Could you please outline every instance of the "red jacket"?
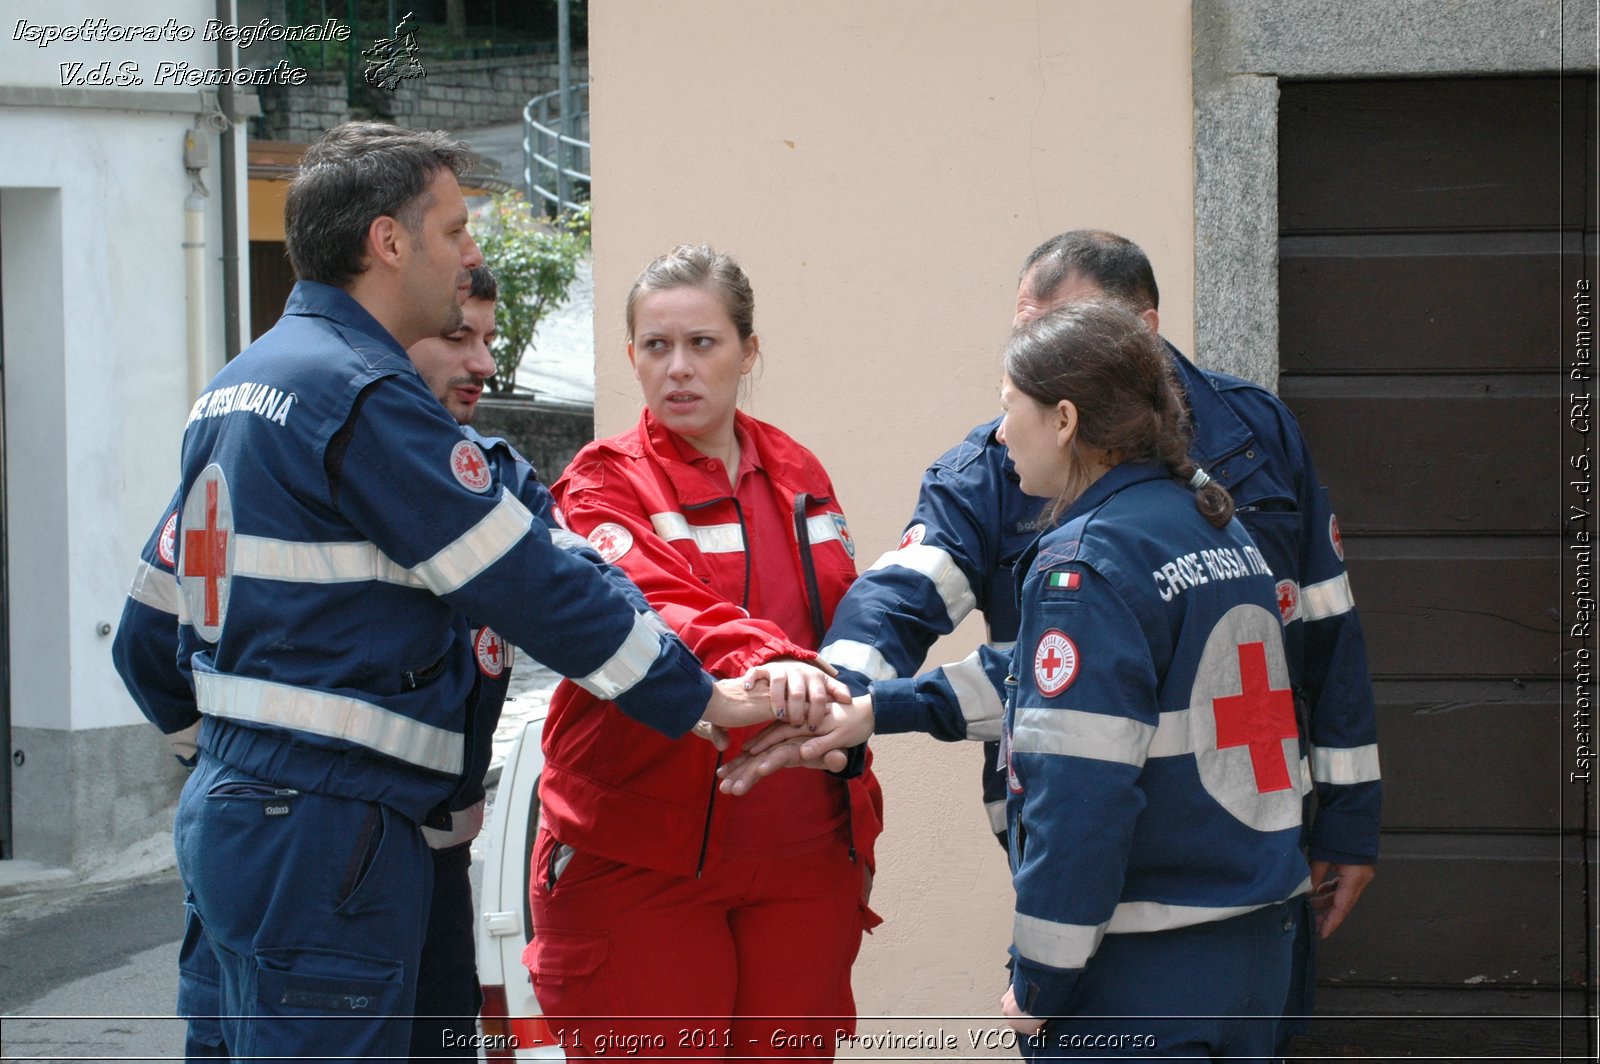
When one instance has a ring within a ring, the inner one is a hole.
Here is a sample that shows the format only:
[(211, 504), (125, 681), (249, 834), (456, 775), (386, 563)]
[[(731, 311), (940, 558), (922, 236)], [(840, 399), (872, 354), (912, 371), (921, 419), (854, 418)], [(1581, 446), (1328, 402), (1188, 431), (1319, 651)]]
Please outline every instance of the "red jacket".
[[(790, 565), (821, 634), (855, 575), (854, 546), (828, 476), (812, 453), (775, 428), (738, 412), (737, 427), (754, 445), (782, 513), (794, 513), (788, 558), (746, 558), (743, 519), (725, 473), (682, 462), (668, 432), (646, 411), (633, 431), (586, 445), (552, 489), (570, 527), (626, 572), (667, 623), (717, 678), (742, 675), (748, 668), (783, 656), (815, 661), (815, 648), (796, 645), (772, 622), (751, 616), (739, 605), (745, 594), (746, 565)], [(719, 754), (711, 744), (693, 735), (671, 741), (565, 680), (555, 693), (544, 731), (545, 768), (540, 786), (543, 822), (561, 841), (589, 854), (687, 876), (716, 859), (726, 801), (716, 794)], [(882, 794), (869, 766), (848, 785), (854, 851), (873, 868), (872, 843), (881, 829)], [(802, 513), (809, 549), (801, 547), (799, 530)]]

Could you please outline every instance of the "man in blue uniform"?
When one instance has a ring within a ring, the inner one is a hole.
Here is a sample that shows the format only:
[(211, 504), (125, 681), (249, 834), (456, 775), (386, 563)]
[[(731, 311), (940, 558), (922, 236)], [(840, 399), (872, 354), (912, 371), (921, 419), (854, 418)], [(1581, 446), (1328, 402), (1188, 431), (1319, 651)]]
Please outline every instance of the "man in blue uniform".
[[(1317, 928), (1324, 937), (1336, 929), (1374, 876), (1381, 795), (1374, 705), (1364, 643), (1346, 576), (1337, 522), (1292, 413), (1268, 390), (1224, 374), (1201, 370), (1167, 344), (1193, 419), (1193, 457), (1235, 497), (1239, 517), (1273, 570), (1298, 717), (1310, 746), (1317, 807), (1306, 839), (1318, 896)], [(986, 619), (990, 644), (1004, 649), (1016, 639), (1018, 622), (1013, 565), (1038, 532), (1041, 501), (1022, 495), (1004, 447), (994, 439), (998, 420), (978, 426), (926, 471), (913, 515), (897, 548), (882, 557), (853, 585), (836, 614), (821, 654), (860, 690), (870, 680), (915, 675), (932, 643), (977, 607)], [(1031, 320), (1064, 303), (1099, 297), (1122, 303), (1158, 332), (1158, 289), (1147, 258), (1135, 244), (1108, 232), (1076, 230), (1047, 240), (1027, 258), (1020, 277), (1016, 323)], [(985, 739), (984, 791), (992, 829), (1004, 833), (1005, 778), (996, 765), (1002, 708), (976, 655), (944, 668), (945, 678), (960, 695), (964, 729), (938, 734), (941, 739)], [(1302, 927), (1297, 984), (1284, 1013), (1292, 1017), (1310, 1013), (1310, 927)], [(1304, 1027), (1290, 1022), (1286, 1034)]]
[[(288, 252), (300, 278), (279, 323), (222, 371), (192, 407), (183, 445), (182, 483), (153, 549), (175, 569), (180, 671), (200, 712), (196, 768), (181, 796), (174, 834), (180, 871), (221, 970), (222, 1034), (234, 1054), (405, 1059), (433, 870), (421, 828), (445, 809), (468, 767), (467, 706), (479, 672), (465, 617), (470, 614), (558, 671), (674, 738), (698, 723), (743, 724), (767, 715), (713, 684), (684, 646), (585, 559), (569, 552), (450, 417), (407, 358), (406, 346), (459, 328), (471, 268), (481, 264), (457, 181), (469, 156), (446, 136), (354, 122), (333, 129), (307, 152), (287, 200)], [(125, 675), (141, 705), (168, 734), (176, 694), (169, 668), (138, 657)]]

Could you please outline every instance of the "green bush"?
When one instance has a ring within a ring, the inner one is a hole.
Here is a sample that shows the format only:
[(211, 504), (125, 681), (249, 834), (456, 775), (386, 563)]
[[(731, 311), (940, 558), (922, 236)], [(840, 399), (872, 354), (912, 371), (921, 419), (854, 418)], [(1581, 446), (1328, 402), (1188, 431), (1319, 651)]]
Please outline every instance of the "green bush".
[(535, 331), (541, 319), (566, 301), (581, 259), (588, 252), (588, 206), (580, 212), (548, 223), (535, 217), (519, 193), (510, 192), (497, 195), (475, 214), (472, 231), (487, 264), (493, 270), (499, 285), (495, 338), (491, 348), (498, 370), (488, 385), (492, 393), (505, 394), (513, 390), (516, 370), (526, 352), (532, 349)]

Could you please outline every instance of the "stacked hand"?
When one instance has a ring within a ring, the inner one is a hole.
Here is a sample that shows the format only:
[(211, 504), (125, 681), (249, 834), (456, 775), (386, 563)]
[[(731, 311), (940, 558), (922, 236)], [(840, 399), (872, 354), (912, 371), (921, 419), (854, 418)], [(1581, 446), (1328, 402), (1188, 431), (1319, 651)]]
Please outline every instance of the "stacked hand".
[[(693, 728), (693, 733), (711, 742), (720, 750), (726, 750), (729, 743), (726, 729), (769, 723), (775, 718), (782, 719), (793, 710), (803, 719), (819, 711), (809, 707), (827, 705), (830, 699), (850, 700), (850, 691), (834, 677), (825, 664), (815, 665), (797, 661), (785, 660), (754, 670), (746, 677), (717, 680), (699, 723)], [(766, 669), (779, 678), (776, 686), (769, 681)]]
[(869, 694), (853, 699), (842, 683), (793, 662), (776, 662), (751, 669), (743, 682), (755, 692), (765, 686), (775, 722), (747, 743), (740, 754), (719, 770), (724, 794), (744, 795), (759, 780), (779, 769), (798, 766), (839, 771), (847, 762), (846, 749), (863, 743), (873, 733), (873, 710)]

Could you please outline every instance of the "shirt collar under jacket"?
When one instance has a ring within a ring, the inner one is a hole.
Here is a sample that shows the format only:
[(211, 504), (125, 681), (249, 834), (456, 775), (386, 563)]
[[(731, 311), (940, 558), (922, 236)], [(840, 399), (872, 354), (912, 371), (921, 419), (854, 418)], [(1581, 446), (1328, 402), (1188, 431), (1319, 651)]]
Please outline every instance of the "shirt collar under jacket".
[[(731, 497), (734, 493), (726, 474), (719, 469), (714, 471), (707, 466), (711, 460), (666, 428), (646, 408), (641, 417), (640, 434), (644, 447), (658, 462), (672, 483), (675, 495), (682, 505), (691, 507), (706, 504)], [(736, 475), (740, 479), (748, 471), (767, 467), (759, 445), (758, 435), (751, 430), (752, 419), (742, 411), (736, 411), (734, 430), (742, 452)]]

